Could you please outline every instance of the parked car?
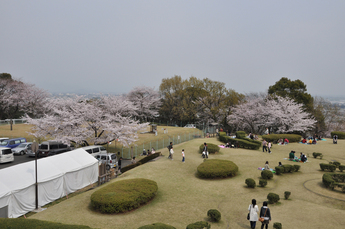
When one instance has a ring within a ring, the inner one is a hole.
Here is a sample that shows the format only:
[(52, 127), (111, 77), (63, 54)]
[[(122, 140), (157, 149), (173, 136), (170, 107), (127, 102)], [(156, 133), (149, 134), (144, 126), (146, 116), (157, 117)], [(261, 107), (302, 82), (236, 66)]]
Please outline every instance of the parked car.
[(0, 142), (2, 142), (4, 140), (10, 139), (6, 137), (3, 138), (0, 138)]
[(95, 156), (101, 153), (106, 154), (107, 154), (107, 151), (105, 147), (98, 145), (94, 145), (90, 146), (82, 147), (82, 149), (83, 149), (93, 156)]
[(12, 149), (12, 152), (15, 154), (13, 155), (17, 154), (22, 155), (26, 154), (28, 150), (32, 150), (31, 149), (32, 142), (25, 142), (27, 143), (22, 143), (16, 147)]
[(108, 170), (111, 168), (117, 167), (118, 165), (117, 157), (115, 153), (101, 153), (97, 155), (94, 157), (100, 161), (100, 162), (108, 164), (106, 166), (107, 171)]
[(183, 127), (185, 128), (196, 128), (196, 125), (194, 124), (188, 124)]
[(1, 147), (0, 150), (0, 163), (5, 163), (14, 161), (14, 158), (13, 153), (11, 149), (12, 148), (6, 147)]
[(42, 142), (39, 148), (37, 155), (37, 157), (41, 157), (50, 156), (62, 153), (67, 152), (72, 150), (72, 148), (65, 144), (57, 141), (44, 141), (46, 142)]
[(25, 143), (26, 141), (26, 139), (24, 138), (14, 138), (12, 139), (6, 139), (0, 142), (0, 147), (6, 147), (11, 148), (11, 149), (16, 147), (22, 143)]

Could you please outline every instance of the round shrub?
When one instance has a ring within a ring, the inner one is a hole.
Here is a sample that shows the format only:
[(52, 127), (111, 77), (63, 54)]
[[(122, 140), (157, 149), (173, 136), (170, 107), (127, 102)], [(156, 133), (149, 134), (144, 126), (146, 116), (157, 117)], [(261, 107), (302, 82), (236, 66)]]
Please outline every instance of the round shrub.
[[(217, 145), (211, 143), (207, 143), (207, 149), (210, 155), (211, 154), (215, 154), (219, 152), (220, 151), (220, 147)], [(199, 153), (202, 153), (204, 148), (204, 144), (203, 144), (201, 145), (200, 145), (199, 149)]]
[(294, 167), (292, 165), (288, 164), (284, 164), (282, 167), (284, 168), (284, 173), (289, 173), (294, 171)]
[(176, 229), (175, 227), (161, 223), (154, 223), (154, 224), (142, 226), (137, 229)]
[(216, 209), (211, 209), (207, 212), (207, 216), (210, 217), (211, 221), (218, 222), (220, 221), (221, 217), (221, 213)]
[(284, 171), (284, 167), (280, 166), (279, 166), (275, 167), (276, 176), (277, 175), (282, 175), (280, 174), (284, 173), (285, 169)]
[(287, 200), (291, 194), (291, 192), (290, 191), (286, 191), (285, 190), (284, 195), (285, 200)]
[(236, 175), (238, 171), (238, 166), (234, 163), (232, 161), (217, 159), (208, 159), (210, 160), (206, 160), (197, 167), (197, 173), (199, 177), (204, 178), (220, 178), (231, 177)]
[(263, 170), (261, 173), (262, 180), (263, 179), (267, 179), (265, 180), (270, 179), (273, 177), (273, 172), (269, 170)]
[(282, 224), (278, 222), (276, 222), (273, 224), (273, 228), (276, 229), (282, 229)]
[(208, 222), (204, 221), (200, 221), (187, 225), (186, 229), (210, 229), (211, 227), (211, 226)]
[(91, 205), (93, 209), (102, 213), (117, 213), (126, 212), (139, 207), (154, 198), (158, 190), (157, 182), (151, 180), (140, 178), (132, 179), (119, 181), (109, 184), (95, 192), (91, 196)]
[(298, 172), (300, 168), (300, 165), (293, 165), (294, 169), (294, 172)]
[(267, 184), (267, 180), (265, 179), (259, 179), (259, 184), (261, 187), (265, 187)]
[(245, 181), (245, 182), (249, 188), (255, 188), (256, 186), (256, 184), (255, 180), (251, 178), (247, 178)]
[(272, 193), (270, 193), (267, 195), (268, 203), (273, 204), (279, 201), (280, 199), (278, 194)]

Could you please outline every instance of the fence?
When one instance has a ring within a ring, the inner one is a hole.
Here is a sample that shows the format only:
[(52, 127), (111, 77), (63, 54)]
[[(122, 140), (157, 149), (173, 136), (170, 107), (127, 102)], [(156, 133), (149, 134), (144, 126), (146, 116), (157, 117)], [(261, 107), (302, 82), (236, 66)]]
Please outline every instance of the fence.
[[(18, 124), (25, 123), (25, 120), (23, 119), (12, 119), (13, 123), (14, 124)], [(6, 125), (10, 124), (11, 119), (8, 119), (4, 120), (0, 120), (0, 125)]]
[(110, 151), (119, 152), (120, 152), (121, 157), (125, 159), (129, 159), (133, 157), (137, 157), (138, 155), (142, 154), (144, 148), (147, 152), (147, 150), (152, 150), (150, 149), (154, 148), (156, 152), (158, 150), (167, 148), (167, 147), (172, 141), (174, 145), (178, 144), (198, 138), (204, 137), (203, 131), (195, 129), (197, 130), (195, 131), (190, 133), (186, 133), (178, 135), (166, 136), (168, 137), (155, 141), (151, 141), (140, 144), (141, 145), (132, 146), (129, 148), (121, 147), (120, 149), (116, 148), (110, 149)]

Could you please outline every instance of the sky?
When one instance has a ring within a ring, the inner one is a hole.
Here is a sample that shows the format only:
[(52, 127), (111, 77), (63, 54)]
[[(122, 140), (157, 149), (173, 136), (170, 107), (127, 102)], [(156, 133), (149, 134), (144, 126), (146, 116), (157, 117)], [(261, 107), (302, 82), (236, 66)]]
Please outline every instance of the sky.
[(249, 1), (157, 0), (124, 1), (112, 0), (93, 1), (87, 0), (15, 0), (0, 0), (0, 73), (10, 73), (13, 77), (35, 85), (52, 93), (107, 93), (118, 94), (127, 93), (135, 87), (142, 86), (153, 87), (158, 90), (163, 78), (170, 78), (177, 74), (185, 80), (192, 76), (202, 79), (208, 78), (214, 81), (224, 82), (226, 87), (241, 93), (264, 92), (284, 76), (292, 80), (301, 79), (307, 86), (307, 92), (314, 96), (345, 96), (345, 1), (341, 0), (323, 1), (325, 0)]

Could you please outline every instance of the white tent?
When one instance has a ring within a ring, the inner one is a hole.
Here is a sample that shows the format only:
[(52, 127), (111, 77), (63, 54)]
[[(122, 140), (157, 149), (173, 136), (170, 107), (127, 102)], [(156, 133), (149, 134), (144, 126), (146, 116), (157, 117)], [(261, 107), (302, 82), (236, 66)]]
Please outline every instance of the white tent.
[[(68, 194), (94, 183), (98, 180), (98, 160), (91, 156), (83, 149), (77, 149), (72, 151), (57, 155), (37, 160), (38, 194), (38, 205), (43, 206)], [(35, 209), (35, 160), (29, 162), (20, 164), (9, 167), (0, 170), (0, 213), (1, 217), (16, 218)]]

